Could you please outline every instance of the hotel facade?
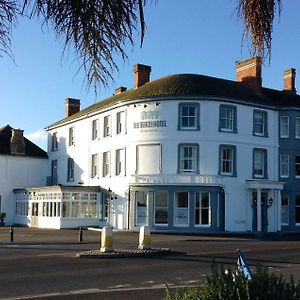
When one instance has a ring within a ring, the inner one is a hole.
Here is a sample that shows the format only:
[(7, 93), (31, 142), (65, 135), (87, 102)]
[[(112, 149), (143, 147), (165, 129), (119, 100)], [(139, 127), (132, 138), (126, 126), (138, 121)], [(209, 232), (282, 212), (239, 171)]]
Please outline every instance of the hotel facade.
[(119, 229), (137, 229), (142, 225), (150, 226), (151, 230), (186, 232), (252, 232), (262, 233), (286, 231), (300, 231), (300, 159), (300, 97), (295, 92), (295, 69), (288, 69), (284, 74), (284, 90), (278, 91), (262, 87), (260, 58), (256, 57), (236, 64), (236, 81), (192, 74), (173, 75), (150, 81), (151, 66), (138, 64), (134, 66), (134, 87), (129, 90), (123, 87), (118, 88), (113, 96), (81, 110), (79, 99), (66, 98), (66, 117), (47, 127), (48, 137), (49, 174), (46, 186), (27, 188), (23, 191), (16, 191), (16, 196), (25, 195), (23, 200), (29, 203), (30, 226), (57, 228), (84, 226), (102, 226), (109, 225)]

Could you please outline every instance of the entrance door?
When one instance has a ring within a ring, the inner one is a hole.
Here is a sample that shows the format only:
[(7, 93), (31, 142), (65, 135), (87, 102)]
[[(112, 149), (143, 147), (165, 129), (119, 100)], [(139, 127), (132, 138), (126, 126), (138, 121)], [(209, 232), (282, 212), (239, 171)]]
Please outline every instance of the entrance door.
[[(269, 232), (268, 231), (268, 210), (267, 212), (268, 207), (267, 202), (267, 198), (268, 194), (266, 193), (261, 193), (261, 228), (263, 233)], [(253, 213), (252, 224), (252, 231), (257, 231), (257, 197), (256, 193), (252, 193), (252, 209)]]

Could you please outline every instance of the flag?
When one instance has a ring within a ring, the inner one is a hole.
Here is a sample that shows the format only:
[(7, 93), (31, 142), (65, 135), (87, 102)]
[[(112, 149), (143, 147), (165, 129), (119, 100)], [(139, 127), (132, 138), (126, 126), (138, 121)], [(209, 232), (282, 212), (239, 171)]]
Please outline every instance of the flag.
[(252, 279), (252, 275), (248, 264), (241, 250), (237, 249), (237, 254), (238, 258), (237, 261), (237, 265), (238, 271), (242, 273), (248, 280)]

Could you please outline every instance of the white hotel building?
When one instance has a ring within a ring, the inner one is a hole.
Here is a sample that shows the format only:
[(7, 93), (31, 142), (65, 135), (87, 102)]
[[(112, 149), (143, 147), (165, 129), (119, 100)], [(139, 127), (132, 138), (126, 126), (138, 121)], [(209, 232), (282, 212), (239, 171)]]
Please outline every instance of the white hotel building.
[(280, 128), (285, 128), (280, 118), (281, 111), (288, 108), (296, 112), (300, 105), (289, 106), (281, 102), (281, 95), (288, 94), (295, 98), (300, 97), (294, 92), (295, 73), (291, 68), (285, 77), (285, 91), (275, 91), (261, 87), (261, 63), (259, 57), (237, 63), (237, 81), (233, 81), (200, 75), (188, 74), (173, 75), (150, 81), (151, 67), (139, 64), (134, 66), (134, 89), (118, 88), (113, 96), (80, 111), (80, 100), (67, 98), (66, 103), (66, 117), (47, 127), (49, 137), (48, 150), (50, 175), (48, 179), (49, 187), (27, 188), (31, 219), (31, 226), (60, 228), (66, 227), (111, 225), (120, 229), (134, 229), (146, 224), (153, 230), (192, 232), (277, 232), (282, 230), (288, 216), (294, 213), (293, 226), (285, 229), (297, 230), (296, 221), (300, 219), (297, 203), (290, 200), (287, 207), (282, 195), (287, 177), (282, 178), (286, 161), (279, 159), (280, 145)]

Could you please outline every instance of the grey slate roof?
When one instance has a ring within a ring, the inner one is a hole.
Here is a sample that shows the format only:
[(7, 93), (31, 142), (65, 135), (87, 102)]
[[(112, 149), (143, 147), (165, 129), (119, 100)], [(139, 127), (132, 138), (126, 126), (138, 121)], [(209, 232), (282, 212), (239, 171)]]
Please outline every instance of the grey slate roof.
[(136, 89), (131, 89), (103, 100), (82, 110), (79, 112), (67, 118), (61, 120), (49, 126), (50, 127), (62, 124), (66, 122), (74, 120), (85, 115), (111, 106), (119, 103), (123, 103), (140, 99), (155, 99), (160, 100), (160, 98), (171, 97), (195, 97), (210, 96), (208, 97), (224, 98), (242, 101), (250, 104), (259, 105), (266, 105), (276, 108), (280, 102), (279, 100), (274, 101), (272, 98), (272, 93), (267, 89), (263, 88), (262, 93), (258, 93), (248, 88), (239, 82), (209, 76), (192, 74), (178, 74), (168, 76), (155, 80), (151, 81)]
[(280, 91), (272, 89), (264, 88), (263, 87), (262, 92), (263, 94), (273, 100), (279, 108), (290, 107), (295, 107), (300, 108), (300, 95), (297, 95), (297, 94), (285, 91)]
[[(13, 128), (9, 125), (3, 126), (5, 127), (0, 128), (0, 154), (12, 155), (10, 151), (10, 141), (12, 134), (12, 130)], [(24, 137), (25, 143), (25, 156), (35, 157), (44, 158), (48, 158), (48, 156), (46, 152), (42, 149)]]

